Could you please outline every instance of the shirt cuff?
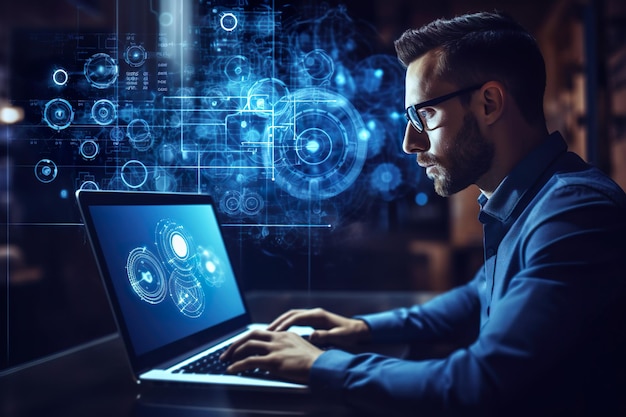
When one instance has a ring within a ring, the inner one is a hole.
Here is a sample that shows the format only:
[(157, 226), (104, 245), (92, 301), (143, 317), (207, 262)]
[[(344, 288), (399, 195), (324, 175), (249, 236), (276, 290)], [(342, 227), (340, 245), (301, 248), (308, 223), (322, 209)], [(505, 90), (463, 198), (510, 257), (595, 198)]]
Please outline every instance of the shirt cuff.
[(313, 364), (310, 373), (309, 386), (313, 394), (324, 397), (333, 401), (340, 402), (342, 398), (342, 392), (348, 368), (354, 355), (338, 349), (331, 349), (321, 354)]
[(357, 316), (353, 318), (363, 320), (370, 329), (370, 342), (376, 343), (379, 342), (392, 342), (397, 339), (402, 341), (402, 336), (404, 332), (402, 325), (403, 322), (398, 320), (398, 314), (394, 311), (388, 311), (384, 312)]

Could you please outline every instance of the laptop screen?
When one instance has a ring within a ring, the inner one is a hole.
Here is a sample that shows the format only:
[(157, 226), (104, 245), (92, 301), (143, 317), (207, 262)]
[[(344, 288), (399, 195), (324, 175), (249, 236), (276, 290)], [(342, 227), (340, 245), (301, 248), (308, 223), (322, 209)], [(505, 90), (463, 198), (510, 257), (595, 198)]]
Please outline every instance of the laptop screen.
[(157, 350), (246, 314), (246, 309), (239, 290), (220, 230), (214, 208), (211, 204), (155, 204), (150, 204), (89, 204), (88, 215), (95, 236), (90, 236), (99, 250), (108, 274), (107, 289), (115, 292), (116, 307), (123, 323), (135, 355)]

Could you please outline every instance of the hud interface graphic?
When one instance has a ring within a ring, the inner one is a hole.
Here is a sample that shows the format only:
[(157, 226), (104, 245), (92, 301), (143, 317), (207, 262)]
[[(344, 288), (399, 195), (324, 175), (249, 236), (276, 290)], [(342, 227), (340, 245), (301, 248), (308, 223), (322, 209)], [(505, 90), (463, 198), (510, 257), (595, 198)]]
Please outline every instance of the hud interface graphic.
[[(236, 249), (234, 264), (249, 288), (341, 288), (349, 270), (367, 260), (348, 257), (342, 249), (368, 231), (386, 231), (394, 218), (433, 201), (432, 185), (419, 171), (414, 159), (401, 152), (404, 129), (404, 70), (388, 47), (383, 52), (374, 26), (353, 16), (346, 6), (314, 2), (303, 4), (272, 1), (149, 0), (128, 2), (111, 0), (116, 10), (117, 26), (100, 30), (46, 30), (23, 30), (13, 40), (12, 93), (15, 103), (25, 109), (25, 121), (8, 129), (5, 164), (7, 199), (6, 246), (21, 256), (18, 264), (11, 256), (5, 288), (8, 313), (5, 328), (8, 364), (39, 356), (41, 349), (59, 350), (57, 332), (66, 315), (72, 317), (67, 333), (88, 339), (99, 327), (114, 328), (102, 315), (107, 309), (73, 197), (76, 189), (90, 189), (208, 193), (214, 197), (227, 240)], [(144, 265), (131, 274), (137, 293), (148, 302), (159, 302), (167, 291), (158, 273), (161, 255), (139, 249), (129, 255), (129, 262)], [(27, 306), (40, 297), (43, 301), (34, 303), (53, 323), (43, 323)], [(19, 281), (10, 268), (31, 268), (32, 278)], [(178, 224), (164, 222), (162, 233), (176, 233)], [(191, 305), (180, 310), (190, 315), (199, 313)], [(380, 282), (382, 276), (361, 278)], [(356, 273), (348, 287), (361, 279)], [(215, 286), (222, 278), (210, 275)], [(45, 337), (46, 343), (29, 343)]]

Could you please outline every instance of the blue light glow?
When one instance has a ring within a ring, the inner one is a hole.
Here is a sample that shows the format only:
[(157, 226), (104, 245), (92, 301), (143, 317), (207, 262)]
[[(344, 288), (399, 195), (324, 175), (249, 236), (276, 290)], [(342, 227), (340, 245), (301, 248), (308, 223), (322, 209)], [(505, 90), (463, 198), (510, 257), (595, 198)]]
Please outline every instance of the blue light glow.
[(429, 198), (427, 194), (423, 192), (418, 192), (415, 197), (415, 201), (418, 206), (424, 206), (428, 204)]

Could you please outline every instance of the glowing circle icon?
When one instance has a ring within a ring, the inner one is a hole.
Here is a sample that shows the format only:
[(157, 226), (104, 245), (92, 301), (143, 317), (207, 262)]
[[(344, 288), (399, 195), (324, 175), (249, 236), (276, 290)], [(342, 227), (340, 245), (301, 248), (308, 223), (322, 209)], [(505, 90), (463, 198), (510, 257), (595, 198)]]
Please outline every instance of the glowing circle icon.
[(392, 163), (382, 163), (376, 167), (371, 177), (371, 184), (372, 188), (384, 194), (392, 192), (400, 186), (402, 182), (402, 173), (399, 167), (398, 167)]
[(134, 148), (140, 151), (145, 151), (149, 149), (153, 144), (153, 140), (148, 123), (143, 119), (134, 119), (128, 124), (127, 129), (127, 134), (129, 138), (129, 141)]
[(171, 241), (170, 243), (174, 253), (178, 258), (183, 259), (187, 257), (189, 250), (187, 243), (183, 236), (179, 233), (173, 233), (171, 237)]
[(241, 192), (234, 190), (229, 190), (224, 193), (220, 200), (220, 210), (225, 213), (231, 216), (235, 216), (241, 213)]
[(288, 116), (278, 118), (275, 124), (286, 128), (274, 130), (277, 134), (275, 140), (276, 148), (279, 153), (277, 160), (282, 162), (276, 164), (276, 182), (278, 186), (296, 198), (307, 200), (324, 199), (336, 196), (352, 185), (360, 173), (367, 157), (368, 139), (367, 130), (358, 112), (345, 98), (333, 92), (314, 88), (308, 88), (295, 92), (290, 98), (293, 107)]
[(162, 26), (166, 26), (164, 27), (171, 26), (174, 22), (174, 17), (172, 13), (166, 12), (164, 12), (159, 15), (159, 24)]
[(91, 160), (95, 159), (99, 152), (99, 146), (96, 141), (90, 139), (83, 141), (80, 145), (79, 152), (82, 157), (86, 160)]
[(38, 180), (43, 183), (49, 183), (53, 181), (56, 177), (58, 173), (58, 169), (56, 165), (52, 160), (46, 159), (42, 159), (36, 164), (34, 169), (35, 175)]
[(289, 91), (286, 85), (280, 80), (273, 78), (266, 78), (258, 81), (250, 87), (247, 97), (247, 104), (249, 109), (255, 112), (255, 114), (261, 117), (269, 117), (273, 115), (278, 115), (284, 113), (289, 107), (289, 103), (288, 99)]
[(84, 74), (88, 82), (94, 87), (100, 89), (104, 89), (109, 87), (118, 79), (118, 67), (115, 61), (108, 55), (104, 53), (98, 53), (89, 58), (85, 63), (84, 68)]
[(140, 67), (144, 64), (147, 58), (147, 53), (144, 47), (140, 45), (130, 45), (126, 50), (124, 56), (125, 60), (130, 66), (135, 68)]
[(312, 79), (320, 81), (321, 80), (328, 80), (334, 74), (334, 64), (332, 59), (324, 50), (316, 49), (305, 55), (303, 62), (304, 68), (306, 72)]
[(55, 84), (59, 86), (63, 86), (66, 85), (69, 79), (69, 76), (66, 70), (62, 69), (58, 69), (53, 72), (52, 79)]
[(229, 32), (231, 32), (236, 29), (236, 28), (238, 24), (238, 20), (236, 16), (232, 13), (228, 12), (223, 14), (220, 19), (220, 25), (223, 30)]
[(243, 56), (232, 56), (227, 62), (225, 66), (224, 71), (226, 75), (231, 81), (236, 82), (240, 82), (245, 81), (249, 78), (251, 71), (251, 67), (249, 62), (247, 58)]
[(183, 226), (170, 219), (163, 219), (156, 225), (155, 235), (158, 252), (162, 260), (169, 266), (181, 273), (188, 273), (195, 269), (197, 260), (195, 255), (193, 238), (186, 230)]
[(140, 247), (132, 250), (129, 254), (127, 260), (126, 269), (130, 285), (140, 299), (150, 304), (157, 304), (164, 300), (167, 293), (166, 278), (163, 270), (159, 261), (154, 254), (144, 247)]
[(222, 285), (225, 280), (225, 272), (220, 259), (212, 250), (200, 247), (199, 246), (198, 251), (199, 260), (198, 267), (199, 276), (203, 278), (208, 285), (212, 287), (217, 287)]
[(175, 270), (171, 275), (168, 286), (171, 299), (180, 313), (190, 318), (197, 318), (204, 312), (205, 306), (205, 295), (199, 280), (192, 275), (184, 275)]
[(49, 101), (45, 106), (43, 113), (43, 119), (48, 125), (52, 129), (59, 131), (68, 127), (72, 122), (74, 118), (74, 110), (68, 101), (58, 98)]
[(89, 180), (82, 183), (81, 182), (80, 189), (83, 190), (99, 190), (99, 187), (96, 182)]
[(249, 216), (253, 216), (259, 214), (263, 208), (265, 203), (263, 199), (259, 193), (247, 191), (242, 197), (240, 207), (243, 213)]
[(324, 130), (312, 127), (307, 129), (298, 136), (296, 142), (296, 153), (301, 160), (311, 165), (316, 165), (324, 163), (332, 154), (333, 143), (332, 140)]
[(124, 139), (125, 135), (124, 130), (117, 126), (112, 128), (109, 134), (109, 138), (116, 144), (120, 142)]
[(148, 171), (145, 165), (141, 162), (137, 160), (132, 160), (127, 162), (122, 166), (120, 175), (122, 180), (124, 184), (130, 188), (136, 189), (142, 187), (146, 182), (148, 178)]
[(91, 115), (97, 124), (102, 125), (109, 125), (116, 119), (117, 115), (116, 107), (110, 100), (102, 99), (95, 102), (91, 110)]

